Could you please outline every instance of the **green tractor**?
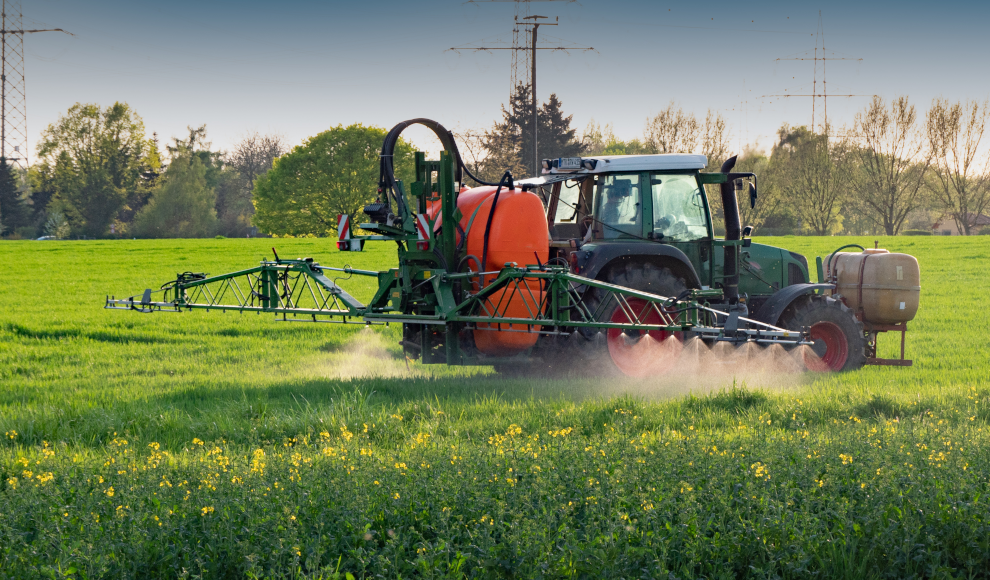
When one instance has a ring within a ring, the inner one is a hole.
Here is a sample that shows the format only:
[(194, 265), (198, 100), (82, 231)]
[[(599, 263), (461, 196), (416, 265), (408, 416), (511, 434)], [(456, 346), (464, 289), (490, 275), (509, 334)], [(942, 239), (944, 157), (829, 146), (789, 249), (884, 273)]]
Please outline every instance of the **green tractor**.
[[(736, 158), (725, 161), (719, 173), (703, 173), (708, 161), (704, 155), (666, 154), (547, 159), (543, 161), (543, 178), (527, 181), (540, 184), (546, 192), (547, 219), (550, 225), (552, 257), (570, 265), (572, 273), (620, 286), (666, 296), (677, 296), (690, 289), (720, 289), (723, 297), (709, 302), (709, 306), (766, 324), (794, 330), (806, 329), (817, 359), (807, 361), (815, 370), (838, 371), (857, 369), (868, 363), (884, 364), (875, 356), (876, 332), (887, 329), (865, 328), (863, 318), (851, 309), (840, 296), (833, 296), (834, 283), (809, 283), (808, 261), (803, 255), (751, 241), (752, 227), (741, 227), (737, 198), (747, 191), (751, 207), (757, 203), (756, 174), (732, 172)], [(612, 360), (622, 371), (638, 363), (631, 351), (624, 361), (626, 336), (610, 332), (607, 339)], [(725, 239), (717, 238), (705, 185), (718, 185), (724, 218)], [(582, 296), (593, 311), (602, 300), (602, 294), (589, 287)], [(624, 314), (614, 306), (602, 314), (620, 320)], [(595, 329), (584, 329), (584, 337), (593, 338)]]

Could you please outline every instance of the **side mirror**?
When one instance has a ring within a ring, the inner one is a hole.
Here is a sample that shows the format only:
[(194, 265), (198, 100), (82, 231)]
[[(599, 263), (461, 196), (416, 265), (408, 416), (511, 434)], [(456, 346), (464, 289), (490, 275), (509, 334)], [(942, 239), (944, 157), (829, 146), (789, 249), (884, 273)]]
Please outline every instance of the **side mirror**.
[(755, 183), (749, 183), (749, 193), (751, 209), (756, 207), (755, 206), (757, 198), (757, 189)]

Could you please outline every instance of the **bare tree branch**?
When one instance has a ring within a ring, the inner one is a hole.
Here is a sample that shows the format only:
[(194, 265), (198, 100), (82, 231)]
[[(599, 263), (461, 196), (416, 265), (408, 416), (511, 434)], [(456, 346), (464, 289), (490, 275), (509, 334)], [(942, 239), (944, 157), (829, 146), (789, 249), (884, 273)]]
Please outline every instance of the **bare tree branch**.
[(955, 221), (960, 232), (970, 235), (980, 215), (984, 213), (990, 205), (990, 178), (987, 173), (990, 168), (990, 157), (984, 154), (981, 158), (979, 149), (990, 113), (988, 102), (968, 101), (964, 103), (950, 103), (947, 99), (934, 99), (927, 116), (926, 129), (929, 146), (932, 152), (935, 177), (933, 192), (946, 215)]

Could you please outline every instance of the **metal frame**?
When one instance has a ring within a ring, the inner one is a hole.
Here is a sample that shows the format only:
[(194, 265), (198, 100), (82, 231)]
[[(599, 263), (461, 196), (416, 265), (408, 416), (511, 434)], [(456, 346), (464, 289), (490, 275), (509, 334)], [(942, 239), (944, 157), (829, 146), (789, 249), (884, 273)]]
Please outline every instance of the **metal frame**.
[[(887, 366), (898, 366), (907, 367), (913, 365), (913, 360), (905, 359), (905, 340), (907, 328), (907, 323), (891, 324), (883, 324), (864, 322), (864, 327), (867, 333), (868, 341), (867, 352), (873, 356), (867, 356), (866, 364), (870, 365)], [(885, 359), (876, 357), (879, 333), (884, 333), (887, 332), (900, 332), (900, 359)]]

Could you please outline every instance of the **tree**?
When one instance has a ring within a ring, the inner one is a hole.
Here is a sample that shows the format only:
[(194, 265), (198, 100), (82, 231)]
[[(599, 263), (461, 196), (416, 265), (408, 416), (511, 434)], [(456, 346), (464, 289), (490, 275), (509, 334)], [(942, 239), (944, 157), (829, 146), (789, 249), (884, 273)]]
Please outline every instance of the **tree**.
[[(782, 157), (769, 157), (755, 149), (748, 149), (739, 156), (735, 171), (756, 173), (758, 180), (758, 198), (755, 206), (751, 208), (748, 190), (744, 190), (739, 196), (738, 202), (742, 224), (759, 228), (769, 219), (780, 211), (782, 199), (782, 179), (784, 172), (781, 166), (783, 161)], [(716, 195), (713, 199), (718, 199), (720, 205), (720, 196)]]
[(916, 128), (916, 112), (906, 96), (898, 97), (891, 102), (889, 108), (881, 97), (874, 96), (872, 102), (855, 116), (855, 134), (860, 146), (854, 150), (859, 162), (861, 179), (856, 182), (857, 199), (868, 217), (888, 235), (895, 235), (902, 229), (909, 214), (920, 206), (921, 194), (930, 162), (930, 157), (925, 149), (923, 137)]
[[(503, 105), (502, 112), (503, 118), (501, 122), (496, 122), (486, 140), (494, 147), (488, 151), (498, 150), (505, 159), (512, 159), (506, 150), (510, 146), (519, 157), (523, 170), (522, 174), (512, 171), (516, 179), (539, 175), (541, 168), (533, 166), (532, 100), (529, 86), (520, 83), (513, 92), (508, 111)], [(570, 127), (574, 116), (564, 116), (561, 101), (552, 93), (548, 101), (539, 106), (537, 113), (538, 133), (538, 159), (580, 156), (583, 149), (582, 143), (576, 139), (576, 130)]]
[[(542, 104), (538, 113), (539, 131), (538, 139), (539, 151), (539, 159), (565, 157), (576, 157), (582, 154), (583, 146), (577, 138), (575, 129), (571, 127), (573, 115), (564, 116), (561, 103), (556, 94), (552, 93), (548, 101)], [(530, 175), (539, 175), (541, 167), (531, 168)]]
[(935, 99), (927, 115), (926, 130), (935, 174), (933, 193), (945, 213), (955, 221), (959, 230), (967, 235), (974, 233), (976, 221), (990, 205), (990, 177), (988, 173), (990, 158), (978, 152), (988, 118), (988, 102), (951, 103), (944, 99)]
[(59, 240), (67, 238), (70, 232), (70, 225), (61, 212), (53, 212), (48, 218), (45, 223), (43, 231), (45, 236), (49, 236)]
[(698, 143), (699, 131), (699, 123), (693, 114), (685, 112), (672, 100), (667, 107), (655, 116), (647, 119), (644, 135), (646, 145), (650, 152), (655, 154), (674, 153), (690, 153), (694, 151)]
[(153, 190), (148, 203), (135, 217), (134, 233), (140, 237), (157, 238), (194, 238), (214, 235), (216, 223), (215, 194), (207, 181), (207, 169), (200, 156), (182, 150), (173, 158), (163, 176), (162, 183)]
[(225, 170), (227, 174), (216, 189), (217, 197), (216, 209), (219, 222), (219, 232), (227, 236), (243, 237), (251, 230), (251, 216), (255, 213), (251, 198), (255, 180), (272, 168), (274, 160), (286, 152), (286, 147), (281, 137), (277, 135), (262, 135), (254, 133), (243, 138), (224, 159)]
[(2, 217), (2, 225), (0, 225), (0, 234), (7, 235), (14, 233), (18, 229), (30, 225), (30, 211), (21, 196), (21, 192), (11, 166), (5, 159), (0, 159), (0, 217)]
[[(299, 235), (307, 234), (326, 235), (336, 230), (338, 214), (359, 215), (365, 205), (376, 199), (379, 175), (379, 156), (386, 133), (384, 129), (357, 124), (346, 127), (340, 125), (313, 137), (275, 160), (272, 170), (255, 180), (253, 196), (255, 211), (252, 221), (264, 233)], [(407, 185), (414, 179), (413, 148), (401, 138), (394, 151), (395, 176)]]
[(612, 125), (609, 123), (602, 125), (598, 124), (594, 119), (591, 119), (583, 132), (581, 140), (583, 147), (583, 153), (590, 156), (595, 156), (604, 155), (604, 150), (617, 142)]
[(700, 123), (693, 113), (686, 112), (672, 100), (666, 108), (655, 116), (647, 119), (644, 131), (645, 145), (649, 153), (659, 154), (668, 153), (691, 153), (700, 152), (708, 157), (709, 167), (719, 168), (728, 156), (729, 150), (729, 136), (727, 122), (721, 114), (710, 109), (706, 112), (704, 123)]
[(781, 162), (785, 164), (782, 176), (786, 181), (782, 192), (791, 202), (807, 229), (817, 235), (827, 235), (841, 231), (842, 221), (841, 209), (853, 176), (853, 160), (848, 141), (832, 139), (831, 128), (827, 126), (822, 134), (815, 134), (802, 127), (790, 131), (786, 125), (779, 131), (780, 141), (774, 151), (774, 156), (781, 154)]
[(624, 142), (616, 138), (611, 124), (599, 125), (592, 118), (582, 136), (583, 153), (590, 156), (609, 155), (622, 155), (645, 154), (649, 153), (646, 147), (639, 139), (634, 139)]
[(154, 160), (148, 157), (152, 144), (145, 138), (143, 121), (127, 104), (118, 102), (104, 109), (94, 104), (76, 104), (55, 122), (43, 131), (38, 149), (43, 180), (52, 184), (56, 189), (50, 195), (66, 207), (66, 214), (74, 227), (89, 236), (104, 236), (120, 210), (126, 206), (129, 198), (137, 192), (142, 174)]
[(507, 169), (515, 176), (521, 176), (527, 174), (527, 168), (523, 163), (518, 149), (517, 142), (509, 128), (503, 123), (496, 123), (493, 127), (482, 132), (468, 130), (456, 134), (463, 161), (472, 174), (487, 182), (495, 182), (500, 180)]
[(706, 116), (701, 135), (701, 151), (707, 158), (710, 171), (717, 171), (729, 156), (730, 147), (729, 140), (729, 134), (725, 118), (719, 113), (710, 109), (706, 112)]

